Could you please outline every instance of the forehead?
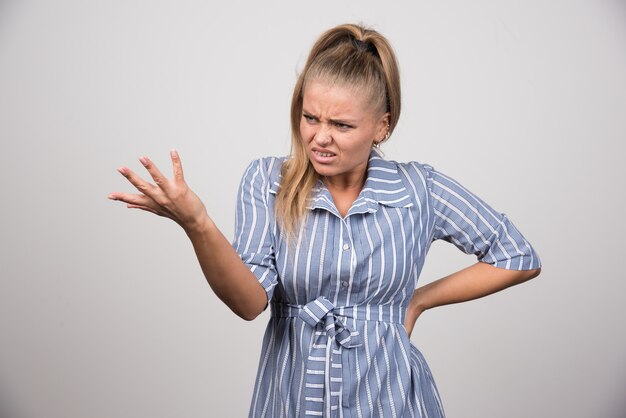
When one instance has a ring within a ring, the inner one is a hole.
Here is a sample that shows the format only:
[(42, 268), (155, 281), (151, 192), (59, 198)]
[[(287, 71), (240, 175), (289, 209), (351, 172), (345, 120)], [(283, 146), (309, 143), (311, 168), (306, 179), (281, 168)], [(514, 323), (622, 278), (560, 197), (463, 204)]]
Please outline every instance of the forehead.
[(373, 111), (368, 95), (363, 90), (356, 87), (335, 83), (314, 80), (306, 83), (303, 92), (303, 109), (310, 112), (324, 114), (328, 116), (350, 116), (354, 118), (360, 117)]

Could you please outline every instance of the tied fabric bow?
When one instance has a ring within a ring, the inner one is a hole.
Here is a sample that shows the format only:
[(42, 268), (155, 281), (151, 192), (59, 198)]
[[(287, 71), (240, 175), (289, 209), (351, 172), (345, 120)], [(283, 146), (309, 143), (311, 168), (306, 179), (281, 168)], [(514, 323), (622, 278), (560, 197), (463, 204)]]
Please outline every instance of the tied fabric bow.
[[(295, 416), (312, 415), (332, 418), (344, 416), (352, 408), (355, 401), (358, 375), (358, 347), (366, 345), (356, 326), (370, 320), (403, 325), (406, 310), (403, 306), (390, 304), (386, 305), (366, 304), (336, 307), (325, 297), (321, 296), (305, 305), (272, 301), (272, 317), (297, 319), (298, 323), (289, 326), (288, 342), (298, 345), (298, 352), (289, 351), (294, 356), (291, 360), (301, 379), (297, 395), (293, 395), (292, 399), (297, 396), (295, 411), (289, 410), (286, 416)], [(290, 359), (286, 356), (283, 360), (283, 371)], [(347, 326), (354, 323), (354, 327)], [(296, 364), (299, 359), (302, 363)]]
[[(323, 398), (319, 399), (312, 393), (308, 393), (304, 398), (309, 400), (318, 399), (323, 403), (324, 417), (332, 417), (338, 414), (340, 394), (343, 387), (352, 388), (352, 373), (342, 373), (343, 367), (351, 367), (346, 352), (337, 351), (333, 349), (335, 340), (342, 348), (350, 349), (362, 345), (359, 333), (350, 329), (343, 322), (336, 314), (336, 308), (325, 296), (321, 296), (303, 306), (297, 306), (299, 312), (297, 316), (313, 328), (321, 324), (324, 329), (326, 336), (325, 348), (319, 347), (324, 353), (325, 361), (323, 375)], [(314, 343), (313, 349), (308, 358), (319, 359), (322, 353), (318, 353)], [(347, 396), (343, 396), (343, 406), (349, 406), (349, 400)], [(307, 360), (307, 374), (310, 365)], [(310, 387), (318, 387), (315, 383)], [(305, 389), (306, 393), (311, 389)], [(312, 374), (316, 372), (311, 370)]]
[(299, 313), (299, 318), (311, 326), (314, 327), (323, 320), (323, 326), (330, 340), (334, 338), (340, 345), (346, 348), (353, 348), (361, 345), (360, 337), (358, 332), (350, 330), (334, 313), (335, 306), (324, 296), (321, 296), (316, 299), (306, 304)]

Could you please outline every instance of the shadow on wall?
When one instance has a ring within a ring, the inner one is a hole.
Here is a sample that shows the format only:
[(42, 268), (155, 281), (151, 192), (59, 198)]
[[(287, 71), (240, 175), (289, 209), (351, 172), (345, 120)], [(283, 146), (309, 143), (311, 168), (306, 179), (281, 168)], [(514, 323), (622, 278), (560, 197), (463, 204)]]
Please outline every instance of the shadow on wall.
[[(23, 414), (19, 414), (15, 408), (15, 404), (11, 405), (10, 396), (7, 396), (7, 391), (2, 391), (4, 392), (0, 392), (0, 417), (5, 418), (27, 418)], [(1, 381), (0, 383), (0, 388), (2, 388)], [(0, 0), (0, 6), (2, 3)], [(0, 7), (0, 12), (2, 10)]]
[(626, 416), (626, 398), (624, 397), (620, 397), (622, 398), (616, 400), (613, 408), (610, 408), (611, 414), (607, 417), (614, 418), (625, 418)]
[[(0, 0), (0, 29), (8, 26), (8, 22), (13, 18), (13, 15), (16, 11), (18, 3), (18, 0)], [(2, 40), (1, 36), (0, 40)]]

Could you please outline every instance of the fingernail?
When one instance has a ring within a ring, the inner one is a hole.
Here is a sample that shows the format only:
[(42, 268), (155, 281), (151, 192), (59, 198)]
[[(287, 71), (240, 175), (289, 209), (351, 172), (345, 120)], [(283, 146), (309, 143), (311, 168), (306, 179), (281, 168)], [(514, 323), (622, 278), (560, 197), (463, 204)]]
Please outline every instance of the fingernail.
[(177, 151), (175, 149), (171, 149), (170, 151), (170, 155), (173, 157), (176, 157)]
[(109, 194), (108, 197), (108, 199), (115, 200), (116, 198), (114, 194)]
[(144, 156), (140, 156), (142, 157), (139, 157), (140, 162), (145, 166), (147, 166), (148, 162), (147, 158)]
[(126, 175), (126, 171), (124, 167), (120, 167), (116, 169), (118, 170), (117, 171), (123, 175)]

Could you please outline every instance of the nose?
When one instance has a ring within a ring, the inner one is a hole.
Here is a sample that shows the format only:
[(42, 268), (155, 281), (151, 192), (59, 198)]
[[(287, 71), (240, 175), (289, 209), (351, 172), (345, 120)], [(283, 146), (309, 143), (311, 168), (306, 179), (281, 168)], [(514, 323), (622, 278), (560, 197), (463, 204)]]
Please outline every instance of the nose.
[(314, 138), (316, 143), (321, 146), (324, 147), (328, 145), (332, 142), (332, 136), (329, 127), (325, 124), (320, 124), (319, 128), (315, 134), (315, 138)]

